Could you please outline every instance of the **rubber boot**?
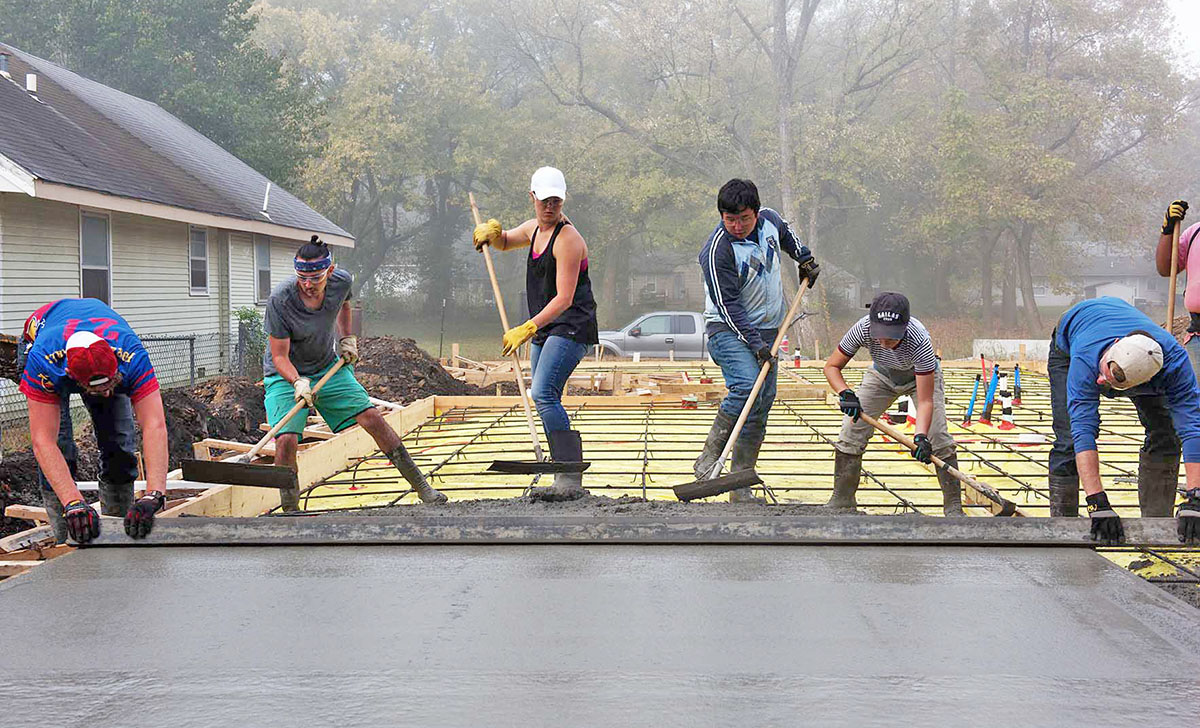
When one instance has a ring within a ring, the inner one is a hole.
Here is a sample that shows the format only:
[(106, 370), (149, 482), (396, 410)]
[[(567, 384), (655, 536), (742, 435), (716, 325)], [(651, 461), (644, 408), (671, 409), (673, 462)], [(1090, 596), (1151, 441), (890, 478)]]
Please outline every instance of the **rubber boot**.
[[(943, 510), (944, 516), (951, 517), (964, 516), (961, 499), (962, 487), (958, 479), (942, 468), (938, 468), (937, 472), (943, 498)], [(957, 454), (951, 453), (945, 456), (938, 455), (947, 465), (958, 470)]]
[(441, 504), (447, 502), (448, 499), (446, 495), (432, 488), (404, 446), (399, 444), (392, 452), (388, 453), (388, 458), (408, 483), (416, 492), (423, 503)]
[(1079, 483), (1077, 475), (1062, 476), (1050, 473), (1048, 477), (1050, 500), (1050, 516), (1055, 517), (1079, 517)]
[(121, 517), (126, 516), (132, 505), (133, 501), (134, 483), (118, 484), (108, 483), (101, 479), (98, 483), (102, 515)]
[[(755, 468), (765, 433), (761, 431), (754, 432), (743, 429), (733, 447), (729, 473), (751, 470)], [(729, 496), (729, 503), (742, 503), (765, 504), (765, 499), (754, 496), (750, 487), (732, 490)]]
[(64, 513), (64, 508), (57, 495), (52, 491), (41, 489), (42, 502), (45, 509), (57, 543), (62, 544), (66, 543), (68, 533)]
[(299, 488), (287, 488), (279, 490), (281, 504), (280, 508), (282, 512), (291, 513), (299, 512)]
[(824, 507), (832, 509), (852, 509), (856, 508), (855, 494), (858, 487), (861, 473), (862, 454), (849, 454), (835, 449), (834, 478), (834, 487), (832, 496)]
[(707, 479), (710, 475), (720, 456), (736, 423), (736, 418), (719, 410), (713, 422), (700, 455), (694, 462), (693, 470), (697, 479)]
[[(588, 492), (582, 485), (582, 471), (572, 473), (555, 473), (553, 485), (533, 488), (530, 493), (530, 499), (551, 502), (576, 500), (587, 496)], [(581, 437), (577, 430), (563, 430), (547, 432), (553, 462), (579, 462), (583, 460)]]
[(1170, 517), (1174, 515), (1174, 506), (1176, 498), (1180, 457), (1178, 453), (1165, 456), (1139, 452), (1138, 493), (1141, 517)]

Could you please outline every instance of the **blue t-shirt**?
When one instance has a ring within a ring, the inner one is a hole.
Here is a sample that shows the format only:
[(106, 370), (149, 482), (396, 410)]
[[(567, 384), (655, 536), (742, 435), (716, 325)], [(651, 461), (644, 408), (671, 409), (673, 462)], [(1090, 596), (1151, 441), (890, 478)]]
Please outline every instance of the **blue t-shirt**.
[[(1067, 401), (1075, 452), (1096, 450), (1096, 440), (1099, 430), (1099, 397), (1103, 394), (1114, 396), (1165, 395), (1175, 429), (1182, 442), (1183, 462), (1200, 462), (1200, 391), (1186, 352), (1174, 337), (1144, 314), (1122, 300), (1110, 296), (1081, 302), (1062, 315), (1056, 331), (1055, 345), (1070, 357), (1067, 385)], [(1158, 342), (1163, 351), (1163, 367), (1153, 378), (1139, 386), (1126, 390), (1108, 390), (1097, 384), (1101, 354), (1116, 340), (1135, 332), (1144, 333)]]
[(28, 349), (19, 389), (31, 399), (48, 403), (58, 403), (73, 393), (85, 391), (67, 372), (66, 341), (75, 331), (91, 331), (111, 345), (116, 356), (121, 379), (114, 392), (129, 395), (134, 403), (160, 388), (149, 357), (140, 340), (126, 321), (112, 309), (99, 300), (87, 299), (62, 299), (43, 306), (26, 320), (22, 340)]

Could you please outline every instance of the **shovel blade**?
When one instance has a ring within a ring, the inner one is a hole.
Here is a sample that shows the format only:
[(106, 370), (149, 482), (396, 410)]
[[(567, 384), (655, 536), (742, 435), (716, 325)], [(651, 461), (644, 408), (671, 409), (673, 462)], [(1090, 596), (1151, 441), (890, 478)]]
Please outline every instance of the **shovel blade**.
[(585, 461), (507, 461), (497, 460), (490, 465), (488, 471), (510, 474), (542, 474), (565, 473), (580, 473), (588, 469), (592, 463)]
[(715, 478), (700, 479), (672, 487), (677, 499), (684, 502), (719, 495), (726, 492), (752, 486), (763, 482), (754, 469), (748, 469), (720, 476)]
[(286, 467), (267, 465), (255, 465), (224, 461), (210, 461), (189, 459), (181, 461), (183, 479), (208, 483), (283, 489), (298, 489), (298, 482), (296, 472)]

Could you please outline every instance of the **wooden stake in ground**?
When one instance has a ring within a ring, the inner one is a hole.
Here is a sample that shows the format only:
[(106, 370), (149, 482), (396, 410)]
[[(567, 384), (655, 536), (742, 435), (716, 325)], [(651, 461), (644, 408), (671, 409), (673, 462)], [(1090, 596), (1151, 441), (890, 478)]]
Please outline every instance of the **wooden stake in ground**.
[(1169, 333), (1173, 332), (1174, 314), (1178, 268), (1178, 260), (1181, 220), (1175, 223), (1172, 235), (1171, 260), (1169, 286), (1169, 293), (1167, 305), (1167, 315), (1165, 328)]
[[(991, 510), (998, 516), (1022, 516), (1026, 515), (1012, 502), (1005, 498), (993, 488), (947, 464), (935, 454), (932, 458), (934, 465), (944, 470), (981, 495), (991, 504), (995, 506)], [(863, 412), (859, 415), (867, 422), (883, 433), (905, 446), (911, 451), (915, 449), (915, 444), (911, 438), (901, 431), (889, 424), (884, 423)]]
[[(522, 403), (526, 417), (536, 460), (543, 463), (545, 459), (542, 451), (528, 398), (521, 368), (519, 354), (515, 351), (512, 355), (514, 370)], [(495, 300), (502, 325), (503, 331), (507, 332), (510, 327), (490, 252), (490, 245), (484, 245), (482, 249)], [(473, 193), (469, 193), (469, 200), (475, 224), (478, 225), (482, 222)]]

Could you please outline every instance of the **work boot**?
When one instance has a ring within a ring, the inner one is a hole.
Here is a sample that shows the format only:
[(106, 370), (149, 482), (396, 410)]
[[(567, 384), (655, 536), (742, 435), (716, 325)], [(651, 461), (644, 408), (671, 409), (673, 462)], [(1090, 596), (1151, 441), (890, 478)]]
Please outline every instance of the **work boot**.
[(1055, 517), (1079, 517), (1079, 481), (1077, 475), (1062, 476), (1051, 473), (1048, 478), (1050, 501), (1050, 516)]
[[(530, 499), (551, 502), (576, 500), (587, 496), (588, 492), (582, 485), (582, 472), (572, 472), (570, 473), (555, 473), (553, 484), (549, 486), (531, 488)], [(583, 458), (581, 438), (579, 432), (574, 430), (562, 430), (547, 432), (553, 462), (581, 462)]]
[(42, 502), (45, 509), (57, 543), (62, 544), (66, 543), (68, 533), (64, 513), (64, 508), (58, 497), (53, 491), (42, 489), (41, 494)]
[(824, 507), (832, 509), (855, 509), (857, 504), (855, 494), (858, 487), (861, 473), (862, 454), (849, 454), (835, 449), (834, 478), (834, 487), (832, 496)]
[(1166, 456), (1140, 452), (1139, 457), (1138, 484), (1138, 493), (1141, 517), (1170, 517), (1174, 515), (1174, 506), (1176, 498), (1180, 457), (1178, 453)]
[(132, 505), (133, 501), (134, 483), (115, 484), (99, 480), (98, 484), (102, 515), (121, 517), (126, 516)]
[[(761, 431), (751, 433), (744, 428), (733, 446), (729, 473), (751, 470), (755, 468), (759, 453), (765, 433)], [(729, 496), (729, 503), (742, 503), (765, 504), (765, 499), (754, 496), (750, 487), (732, 490)]]
[(413, 460), (406, 448), (401, 444), (388, 454), (389, 459), (407, 482), (416, 492), (423, 503), (441, 504), (447, 502), (447, 496), (429, 485), (427, 480)]
[[(962, 491), (961, 482), (944, 468), (937, 468), (937, 474), (943, 497), (943, 508), (944, 516), (951, 517), (964, 516), (961, 499)], [(951, 453), (945, 456), (938, 455), (947, 466), (958, 469), (957, 454)]]
[(280, 511), (287, 513), (295, 513), (300, 511), (299, 504), (299, 494), (300, 492), (298, 488), (281, 488), (279, 491), (281, 504)]
[(736, 418), (718, 410), (707, 437), (701, 455), (694, 461), (693, 470), (697, 479), (708, 479), (720, 456), (736, 423)]

